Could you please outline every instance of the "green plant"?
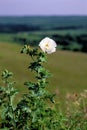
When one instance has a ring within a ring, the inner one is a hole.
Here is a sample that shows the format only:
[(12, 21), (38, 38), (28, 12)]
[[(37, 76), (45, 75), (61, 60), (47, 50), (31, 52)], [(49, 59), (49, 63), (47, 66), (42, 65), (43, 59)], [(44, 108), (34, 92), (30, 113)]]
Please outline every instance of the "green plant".
[[(58, 129), (61, 130), (61, 129), (65, 130), (65, 123), (64, 125), (65, 120), (62, 115), (62, 113), (58, 113), (55, 106), (55, 102), (54, 100), (55, 94), (52, 94), (48, 91), (47, 90), (48, 80), (47, 80), (51, 75), (49, 71), (45, 69), (45, 68), (43, 65), (44, 62), (46, 62), (46, 53), (38, 50), (38, 48), (35, 48), (33, 49), (26, 45), (22, 48), (21, 53), (25, 53), (31, 57), (32, 61), (29, 66), (28, 69), (30, 69), (35, 75), (35, 82), (30, 82), (32, 81), (26, 82), (24, 82), (24, 85), (27, 87), (28, 91), (28, 92), (23, 95), (16, 105), (14, 105), (15, 95), (17, 94), (17, 90), (14, 87), (14, 83), (16, 82), (12, 82), (11, 83), (10, 78), (12, 75), (12, 73), (7, 71), (8, 70), (3, 71), (2, 76), (2, 78), (4, 82), (4, 86), (0, 87), (0, 110), (1, 114), (0, 125), (1, 129), (16, 130), (54, 130)], [(52, 53), (56, 50), (53, 47), (53, 43), (52, 45), (52, 49), (48, 42), (44, 48), (47, 53)], [(49, 38), (46, 39), (49, 41)], [(60, 121), (61, 119), (61, 123)]]
[(32, 48), (25, 44), (20, 53), (24, 53), (31, 57), (32, 60), (28, 67), (28, 68), (34, 75), (35, 80), (33, 82), (29, 81), (24, 82), (24, 84), (27, 88), (27, 92), (21, 96), (21, 98), (15, 103), (16, 96), (18, 92), (15, 88), (15, 82), (11, 80), (11, 78), (13, 74), (7, 70), (2, 71), (2, 77), (3, 83), (0, 87), (0, 130), (87, 130), (87, 90), (86, 90), (78, 96), (77, 94), (73, 95), (67, 95), (67, 104), (65, 108), (66, 108), (65, 114), (56, 102), (54, 101), (55, 95), (55, 93), (51, 94), (48, 90), (47, 87), (49, 84), (48, 79), (51, 75), (51, 73), (44, 67), (44, 63), (47, 62), (47, 57), (46, 53), (50, 54), (56, 51), (56, 44), (52, 39), (46, 38), (41, 41), (39, 45), (43, 51), (42, 51), (37, 48)]
[(13, 80), (11, 83), (10, 79), (12, 76), (12, 72), (8, 72), (8, 70), (5, 70), (4, 72), (3, 70), (2, 77), (4, 85), (5, 86), (1, 86), (0, 89), (0, 126), (1, 128), (5, 128), (14, 129), (12, 128), (16, 129), (16, 125), (15, 114), (15, 110), (14, 99), (15, 95), (16, 97), (17, 91), (14, 87), (15, 82)]

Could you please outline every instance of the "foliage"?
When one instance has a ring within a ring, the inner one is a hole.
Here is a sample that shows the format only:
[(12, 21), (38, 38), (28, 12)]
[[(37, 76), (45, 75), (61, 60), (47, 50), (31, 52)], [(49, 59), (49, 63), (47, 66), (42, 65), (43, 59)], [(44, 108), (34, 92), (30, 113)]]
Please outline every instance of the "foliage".
[[(50, 75), (49, 71), (48, 71), (44, 68), (43, 63), (46, 62), (46, 56), (44, 52), (40, 52), (36, 47), (36, 49), (32, 49), (28, 47), (30, 46), (25, 45), (21, 52), (21, 53), (25, 53), (31, 57), (33, 61), (34, 62), (31, 62), (28, 68), (33, 72), (34, 70), (35, 74), (35, 78), (37, 79), (37, 82), (25, 82), (24, 84), (27, 88), (28, 89), (28, 93), (24, 94), (19, 102), (15, 105), (14, 106), (13, 98), (15, 101), (15, 95), (17, 92), (15, 88), (13, 87), (14, 83), (14, 82), (9, 81), (9, 79), (12, 75), (12, 73), (5, 70), (2, 74), (2, 78), (4, 81), (4, 87), (0, 87), (0, 99), (1, 113), (2, 113), (0, 118), (1, 118), (0, 126), (2, 129), (17, 130), (50, 130), (56, 130), (57, 128), (60, 130), (60, 129), (64, 129), (65, 125), (64, 124), (65, 121), (60, 113), (57, 113), (55, 106), (54, 98), (55, 94), (52, 94), (48, 91), (47, 91), (46, 87), (48, 83), (46, 80)], [(62, 119), (61, 123), (60, 120), (60, 119)]]
[(14, 128), (15, 130), (16, 126), (16, 122), (15, 117), (14, 111), (15, 113), (15, 107), (13, 103), (14, 98), (17, 93), (17, 90), (13, 87), (15, 83), (16, 82), (13, 82), (9, 81), (9, 79), (12, 75), (12, 73), (10, 72), (7, 71), (9, 70), (5, 70), (4, 72), (3, 70), (2, 77), (4, 85), (5, 86), (1, 86), (0, 89), (0, 109), (1, 107), (0, 112), (0, 127), (5, 129), (6, 128), (12, 129)]
[(46, 54), (43, 52), (38, 50), (38, 48), (33, 48), (35, 49), (30, 48), (27, 44), (22, 48), (21, 53), (25, 53), (29, 56), (31, 57), (32, 61), (29, 65), (28, 68), (33, 73), (34, 73), (35, 78), (35, 82), (27, 81), (23, 84), (27, 87), (27, 91), (15, 105), (14, 101), (18, 92), (15, 88), (15, 82), (10, 80), (13, 74), (7, 70), (3, 71), (2, 74), (3, 85), (0, 86), (0, 129), (3, 130), (87, 130), (87, 90), (86, 90), (78, 96), (77, 94), (73, 95), (69, 94), (67, 95), (66, 104), (66, 109), (64, 113), (60, 108), (59, 104), (56, 103), (54, 99), (55, 98), (55, 94), (51, 94), (47, 89), (48, 83), (49, 85), (48, 79), (51, 75), (49, 71), (45, 69), (44, 64), (47, 60)]

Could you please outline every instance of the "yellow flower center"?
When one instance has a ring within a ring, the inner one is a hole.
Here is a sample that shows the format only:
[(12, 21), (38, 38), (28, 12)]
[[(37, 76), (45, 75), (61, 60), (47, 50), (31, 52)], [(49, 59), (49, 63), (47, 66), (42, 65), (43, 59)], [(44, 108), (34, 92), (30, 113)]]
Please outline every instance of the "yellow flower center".
[(46, 46), (47, 49), (49, 46), (49, 44), (47, 42), (45, 46)]

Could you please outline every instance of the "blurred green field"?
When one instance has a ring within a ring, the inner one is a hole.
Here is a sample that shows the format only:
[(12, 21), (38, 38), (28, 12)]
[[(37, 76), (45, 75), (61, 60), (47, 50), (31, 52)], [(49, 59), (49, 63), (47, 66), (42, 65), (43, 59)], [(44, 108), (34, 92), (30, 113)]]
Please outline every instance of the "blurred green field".
[[(54, 75), (49, 79), (49, 86), (47, 86), (47, 90), (48, 88), (51, 92), (55, 92), (57, 93), (57, 97), (58, 99), (58, 95), (61, 99), (64, 99), (65, 95), (70, 92), (73, 93), (81, 92), (85, 89), (87, 89), (87, 54), (78, 52), (63, 51), (57, 50), (57, 52), (48, 56), (48, 61), (49, 62), (45, 63), (46, 68)], [(28, 66), (31, 60), (26, 54), (21, 54), (20, 51), (23, 46), (21, 45), (8, 43), (6, 42), (0, 42), (0, 74), (4, 69), (8, 69), (8, 70), (13, 72), (14, 74), (14, 78), (13, 78), (16, 82), (16, 86), (21, 92), (25, 92), (26, 90), (25, 86), (22, 84), (26, 81), (33, 81), (34, 77), (32, 73), (28, 70)], [(1, 83), (1, 78), (0, 80), (0, 85)]]

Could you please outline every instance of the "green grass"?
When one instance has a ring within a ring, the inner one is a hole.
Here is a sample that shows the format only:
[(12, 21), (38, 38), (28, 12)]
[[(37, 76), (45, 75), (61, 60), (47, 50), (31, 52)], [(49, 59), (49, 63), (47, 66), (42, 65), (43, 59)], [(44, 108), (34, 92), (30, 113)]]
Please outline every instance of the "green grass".
[[(56, 92), (60, 98), (64, 98), (64, 96), (65, 94), (70, 92), (75, 93), (80, 92), (87, 88), (87, 54), (83, 53), (72, 52), (66, 51), (61, 51), (57, 50), (57, 52), (48, 56), (48, 61), (45, 65), (46, 67), (53, 75), (49, 80), (49, 84), (48, 89), (53, 92)], [(28, 69), (28, 66), (31, 60), (26, 54), (21, 54), (20, 51), (22, 47), (21, 45), (13, 44), (2, 42), (0, 42), (0, 71), (1, 73), (4, 69), (8, 69), (8, 70), (13, 72), (14, 74), (14, 79), (16, 82), (16, 87), (23, 92), (27, 90), (26, 89), (23, 84), (25, 80), (26, 81), (30, 81), (33, 80), (34, 76), (32, 74)], [(0, 82), (1, 84), (1, 79)]]

